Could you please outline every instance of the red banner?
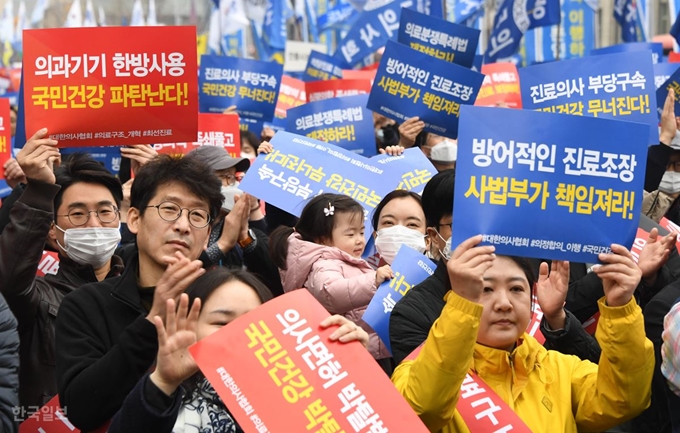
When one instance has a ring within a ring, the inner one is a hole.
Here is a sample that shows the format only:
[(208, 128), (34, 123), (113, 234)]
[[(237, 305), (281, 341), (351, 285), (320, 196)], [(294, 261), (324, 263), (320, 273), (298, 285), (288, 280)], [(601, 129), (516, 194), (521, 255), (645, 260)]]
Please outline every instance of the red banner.
[(282, 119), (286, 118), (287, 109), (296, 107), (306, 103), (307, 102), (305, 92), (305, 82), (283, 74), (281, 81), (275, 112), (275, 117)]
[(507, 104), (509, 108), (522, 108), (518, 71), (515, 65), (511, 63), (495, 63), (482, 65), (481, 73), (485, 75), (485, 78), (474, 105), (477, 106), (495, 106), (499, 103), (503, 103)]
[(195, 42), (196, 29), (192, 26), (163, 26), (159, 27), (112, 27), (27, 30), (24, 34), (24, 98), (27, 136), (46, 126), (53, 138), (58, 140), (60, 147), (119, 145), (192, 141), (196, 139), (197, 129), (198, 97), (197, 64)]
[(674, 52), (670, 52), (668, 56), (668, 62), (671, 63), (680, 63), (680, 53)]
[(404, 400), (366, 349), (357, 342), (345, 344), (330, 341), (329, 337), (337, 328), (320, 329), (319, 323), (330, 315), (307, 290), (301, 289), (278, 297), (232, 322), (219, 331), (196, 344), (190, 350), (202, 371), (235, 417), (240, 426), (247, 432), (278, 431), (294, 432), (319, 431), (376, 432), (427, 432), (426, 428), (412, 409)]
[(184, 155), (196, 148), (202, 146), (216, 146), (223, 147), (233, 157), (240, 157), (240, 151), (241, 147), (240, 134), (239, 117), (237, 113), (223, 114), (218, 114), (198, 113), (198, 140), (194, 142), (170, 143), (154, 143), (154, 147), (160, 154)]
[(358, 79), (369, 80), (372, 86), (374, 80), (377, 73), (377, 69), (371, 69), (369, 70), (343, 70), (343, 79)]
[(60, 263), (58, 255), (56, 252), (47, 251), (43, 251), (43, 255), (36, 272), (36, 275), (41, 277), (47, 275), (47, 274), (56, 275), (59, 269), (59, 263)]
[(5, 174), (2, 168), (7, 161), (12, 157), (11, 140), (11, 132), (10, 109), (9, 99), (5, 98), (0, 98), (0, 179), (5, 179)]
[(309, 82), (305, 82), (307, 102), (313, 102), (338, 97), (349, 96), (361, 94), (368, 94), (371, 90), (371, 81), (364, 79), (336, 79), (332, 80), (324, 80)]
[[(46, 405), (41, 408), (31, 406), (27, 408), (23, 407), (14, 408), (13, 411), (16, 421), (22, 421), (19, 426), (19, 433), (77, 433), (81, 432), (67, 419), (67, 407), (60, 407), (59, 399), (56, 395)], [(110, 423), (108, 422), (99, 428), (91, 431), (93, 433), (105, 433), (108, 429)]]

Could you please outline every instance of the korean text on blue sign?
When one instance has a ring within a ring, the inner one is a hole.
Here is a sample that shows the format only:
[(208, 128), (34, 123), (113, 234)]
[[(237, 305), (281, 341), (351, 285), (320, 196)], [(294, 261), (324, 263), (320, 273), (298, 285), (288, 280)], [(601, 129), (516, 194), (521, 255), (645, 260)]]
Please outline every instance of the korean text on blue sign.
[(306, 82), (310, 81), (325, 80), (337, 78), (342, 78), (342, 69), (335, 58), (317, 51), (312, 51), (309, 56), (307, 65), (303, 75), (302, 80)]
[(433, 176), (437, 173), (437, 169), (433, 166), (431, 162), (420, 149), (416, 148), (406, 149), (400, 156), (393, 156), (386, 154), (378, 155), (371, 158), (371, 161), (377, 162), (378, 166), (383, 165), (388, 165), (392, 169), (398, 170), (401, 174), (401, 180), (396, 189), (402, 189), (412, 191), (422, 195), (425, 186)]
[(397, 0), (378, 8), (362, 12), (339, 44), (333, 56), (346, 68), (351, 68), (359, 63), (366, 57), (385, 45), (389, 39), (395, 39), (399, 25), (399, 21), (402, 7), (407, 8), (413, 6), (413, 0)]
[(458, 120), (461, 104), (473, 104), (484, 79), (484, 75), (419, 52), (395, 42), (389, 41), (384, 52), (370, 95), (367, 108), (401, 122), (411, 117), (419, 116), (421, 121), (425, 122), (425, 130), (447, 137), (457, 138)]
[(677, 96), (680, 95), (680, 69), (677, 69), (656, 91), (657, 111), (660, 117), (663, 110), (664, 103), (670, 89), (673, 89), (676, 95), (675, 100), (674, 108), (676, 116), (680, 116), (680, 97)]
[(395, 276), (380, 285), (361, 319), (374, 329), (391, 354), (391, 348), (389, 332), (389, 320), (394, 307), (413, 286), (420, 283), (433, 274), (437, 265), (421, 253), (403, 244), (399, 250), (391, 266)]
[[(659, 63), (654, 65), (654, 74), (655, 86), (657, 90), (680, 68), (680, 63)], [(663, 106), (664, 100), (660, 101), (656, 101)]]
[(482, 234), (485, 243), (495, 245), (497, 254), (584, 262), (597, 262), (597, 253), (609, 252), (611, 243), (631, 245), (635, 239), (641, 207), (647, 152), (648, 125), (637, 123), (523, 110), (506, 110), (482, 107), (465, 107), (462, 111), (454, 201), (452, 249), (471, 236)]
[(591, 50), (590, 55), (598, 55), (618, 53), (648, 50), (652, 52), (652, 60), (654, 64), (661, 63), (663, 60), (663, 43), (645, 42), (627, 42), (629, 43), (624, 43), (601, 48)]
[[(582, 115), (643, 123), (649, 125), (656, 125), (658, 121), (655, 111), (656, 101), (654, 82), (654, 74), (650, 51), (631, 52), (602, 55), (526, 67), (519, 70), (523, 107), (527, 109), (568, 114)], [(648, 144), (658, 144), (658, 128), (650, 128)]]
[(240, 116), (261, 121), (270, 121), (273, 116), (283, 71), (283, 66), (274, 62), (267, 62), (231, 57), (202, 55), (201, 60), (199, 78), (199, 112), (215, 112), (220, 113), (230, 106), (235, 105)]
[(398, 38), (399, 42), (416, 50), (448, 62), (452, 62), (468, 68), (473, 65), (480, 34), (479, 30), (459, 25), (423, 14), (410, 9), (402, 9)]
[(305, 201), (320, 193), (329, 192), (350, 196), (364, 207), (366, 216), (374, 209), (386, 194), (395, 189), (399, 182), (398, 175), (366, 158), (331, 144), (281, 131), (277, 133), (271, 141), (274, 151), (266, 155), (260, 155), (251, 166), (240, 185), (241, 189), (285, 211), (297, 216), (301, 213)]
[(337, 145), (343, 148), (357, 153), (367, 157), (377, 154), (374, 133), (373, 115), (366, 107), (368, 94), (333, 98), (312, 102), (288, 109), (287, 114), (287, 131)]

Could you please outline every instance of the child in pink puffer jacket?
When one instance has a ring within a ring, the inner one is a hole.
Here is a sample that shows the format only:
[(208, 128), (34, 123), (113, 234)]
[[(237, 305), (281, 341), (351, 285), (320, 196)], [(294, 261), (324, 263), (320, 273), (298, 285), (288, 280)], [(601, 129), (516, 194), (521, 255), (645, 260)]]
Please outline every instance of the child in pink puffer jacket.
[(279, 227), (270, 236), (270, 250), (274, 263), (278, 266), (285, 293), (300, 288), (307, 288), (331, 314), (341, 314), (369, 333), (369, 350), (376, 360), (388, 359), (390, 355), (377, 335), (362, 319), (363, 314), (380, 284), (394, 276), (389, 265), (374, 270), (361, 258), (366, 242), (364, 234), (364, 210), (358, 202), (347, 196), (327, 193), (315, 197), (305, 206), (295, 227)]

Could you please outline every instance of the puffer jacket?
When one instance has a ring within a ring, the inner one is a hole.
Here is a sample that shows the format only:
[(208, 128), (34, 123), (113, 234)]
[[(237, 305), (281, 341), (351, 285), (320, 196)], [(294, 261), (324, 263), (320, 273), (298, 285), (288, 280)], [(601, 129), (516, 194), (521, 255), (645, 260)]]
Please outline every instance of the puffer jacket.
[(14, 409), (19, 406), (19, 399), (18, 395), (19, 387), (19, 336), (17, 330), (17, 321), (5, 301), (4, 297), (0, 293), (0, 432), (13, 433), (17, 431), (18, 425)]
[(365, 260), (353, 257), (337, 248), (304, 241), (298, 233), (292, 233), (288, 239), (287, 270), (279, 270), (284, 290), (286, 293), (299, 288), (307, 288), (322, 305), (332, 314), (340, 314), (357, 324), (369, 333), (369, 351), (375, 359), (389, 358), (390, 354), (371, 327), (361, 319), (377, 288), (375, 283), (376, 273)]
[(645, 338), (642, 314), (634, 299), (622, 307), (607, 307), (602, 298), (599, 302), (600, 318), (596, 334), (602, 350), (602, 354), (599, 365), (546, 349), (526, 333), (519, 339), (517, 347), (511, 352), (487, 347), (476, 343), (483, 307), (449, 291), (441, 316), (433, 326), (419, 354), (412, 360), (406, 360), (397, 367), (392, 377), (393, 383), (431, 431), (452, 432), (470, 432), (456, 407), (461, 385), (468, 371), (472, 370), (517, 414), (533, 433), (552, 432), (604, 431), (637, 415), (649, 405), (654, 364), (653, 344)]

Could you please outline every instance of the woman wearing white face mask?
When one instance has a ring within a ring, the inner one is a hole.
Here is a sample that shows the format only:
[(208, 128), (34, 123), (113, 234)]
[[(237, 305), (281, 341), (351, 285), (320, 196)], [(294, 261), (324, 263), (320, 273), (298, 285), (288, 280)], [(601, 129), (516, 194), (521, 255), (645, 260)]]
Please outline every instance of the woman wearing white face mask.
[(382, 261), (388, 264), (392, 263), (401, 245), (406, 245), (424, 254), (430, 244), (426, 234), (426, 222), (420, 196), (415, 193), (404, 190), (395, 190), (385, 196), (375, 209), (372, 220), (374, 231), (376, 249), (380, 255)]
[(660, 145), (649, 146), (645, 178), (645, 187), (642, 210), (645, 215), (657, 222), (664, 217), (680, 225), (680, 203), (677, 199), (680, 194), (680, 135), (677, 128), (678, 122), (675, 116), (674, 109), (675, 96), (671, 89), (666, 100), (662, 115), (660, 133)]
[(425, 144), (421, 146), (421, 149), (425, 155), (433, 164), (438, 171), (441, 171), (455, 168), (457, 157), (457, 140), (455, 140), (440, 136), (432, 133), (428, 133)]

